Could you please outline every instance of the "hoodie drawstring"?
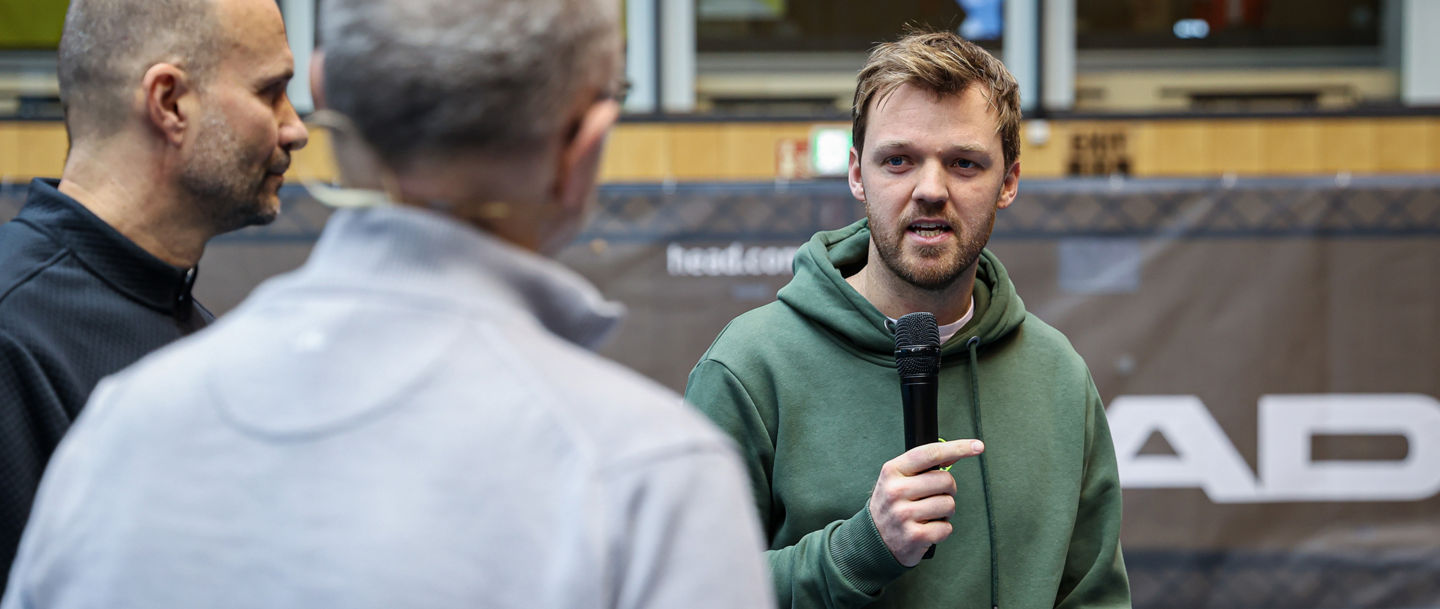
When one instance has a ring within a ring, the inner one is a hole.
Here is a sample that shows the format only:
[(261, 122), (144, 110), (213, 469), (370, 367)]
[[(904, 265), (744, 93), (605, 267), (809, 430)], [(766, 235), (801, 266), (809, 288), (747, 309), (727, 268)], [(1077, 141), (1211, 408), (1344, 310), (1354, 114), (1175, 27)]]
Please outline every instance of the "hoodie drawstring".
[[(990, 590), (992, 609), (998, 609), (998, 562), (996, 545), (996, 530), (987, 465), (986, 454), (981, 452), (979, 460), (989, 539), (991, 583)], [(985, 442), (981, 417), (977, 351), (980, 340), (977, 335), (967, 340), (972, 394), (972, 415), (977, 439)]]

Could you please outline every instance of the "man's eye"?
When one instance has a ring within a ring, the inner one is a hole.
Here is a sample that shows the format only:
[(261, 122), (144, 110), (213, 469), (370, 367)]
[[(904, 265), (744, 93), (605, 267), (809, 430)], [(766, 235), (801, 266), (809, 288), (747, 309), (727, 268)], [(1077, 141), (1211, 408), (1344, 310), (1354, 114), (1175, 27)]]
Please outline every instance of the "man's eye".
[(287, 91), (288, 82), (282, 82), (270, 85), (261, 91), (259, 95), (273, 103), (278, 103)]
[(885, 159), (884, 164), (894, 167), (898, 167), (904, 164), (904, 158), (897, 156), (893, 156)]
[(954, 166), (963, 169), (969, 169), (979, 167), (976, 163), (970, 160), (966, 159), (958, 159), (951, 164)]

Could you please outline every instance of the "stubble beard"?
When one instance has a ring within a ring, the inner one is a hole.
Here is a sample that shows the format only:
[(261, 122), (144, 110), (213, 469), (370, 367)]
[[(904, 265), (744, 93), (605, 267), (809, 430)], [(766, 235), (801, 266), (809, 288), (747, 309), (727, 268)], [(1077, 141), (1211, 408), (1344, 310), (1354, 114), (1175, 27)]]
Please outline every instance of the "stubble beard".
[(269, 224), (276, 219), (279, 207), (270, 203), (271, 194), (267, 190), (265, 167), (258, 168), (259, 176), (243, 158), (244, 152), (231, 126), (219, 114), (211, 113), (204, 116), (200, 121), (201, 134), (194, 157), (183, 170), (180, 177), (180, 184), (217, 234), (228, 232), (249, 226)]

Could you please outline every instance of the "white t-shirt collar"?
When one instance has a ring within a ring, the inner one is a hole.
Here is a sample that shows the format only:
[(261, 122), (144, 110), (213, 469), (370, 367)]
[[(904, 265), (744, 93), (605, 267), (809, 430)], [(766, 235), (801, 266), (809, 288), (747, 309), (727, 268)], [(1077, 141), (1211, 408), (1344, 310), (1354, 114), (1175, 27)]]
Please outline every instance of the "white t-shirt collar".
[(972, 294), (969, 306), (965, 314), (958, 320), (952, 323), (939, 326), (940, 340), (941, 344), (945, 343), (956, 334), (973, 318), (974, 310), (974, 299)]
[[(958, 320), (952, 323), (939, 326), (940, 342), (942, 345), (956, 334), (973, 318), (974, 310), (974, 298), (972, 293), (969, 305), (965, 314)], [(898, 321), (892, 318), (887, 318), (891, 327)]]

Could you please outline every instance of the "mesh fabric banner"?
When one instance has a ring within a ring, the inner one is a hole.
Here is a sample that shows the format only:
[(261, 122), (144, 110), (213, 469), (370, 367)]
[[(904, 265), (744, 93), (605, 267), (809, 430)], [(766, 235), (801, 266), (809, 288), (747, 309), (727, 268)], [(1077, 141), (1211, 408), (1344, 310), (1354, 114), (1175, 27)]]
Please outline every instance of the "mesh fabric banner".
[[(1440, 177), (1409, 178), (1128, 181), (1091, 180), (1023, 181), (1018, 202), (999, 214), (991, 247), (1005, 263), (1029, 309), (1063, 331), (1086, 358), (1108, 405), (1126, 491), (1124, 541), (1137, 608), (1440, 608), (1440, 359)], [(702, 351), (731, 317), (766, 302), (789, 279), (791, 254), (813, 231), (843, 226), (863, 213), (841, 182), (780, 184), (607, 186), (589, 230), (562, 257), (631, 309), (630, 317), (605, 353), (678, 390)], [(286, 189), (286, 211), (276, 224), (223, 237), (210, 246), (196, 290), (219, 314), (234, 306), (259, 280), (300, 265), (328, 213), (297, 189)], [(0, 189), (0, 218), (13, 215), (23, 198), (24, 184)]]

